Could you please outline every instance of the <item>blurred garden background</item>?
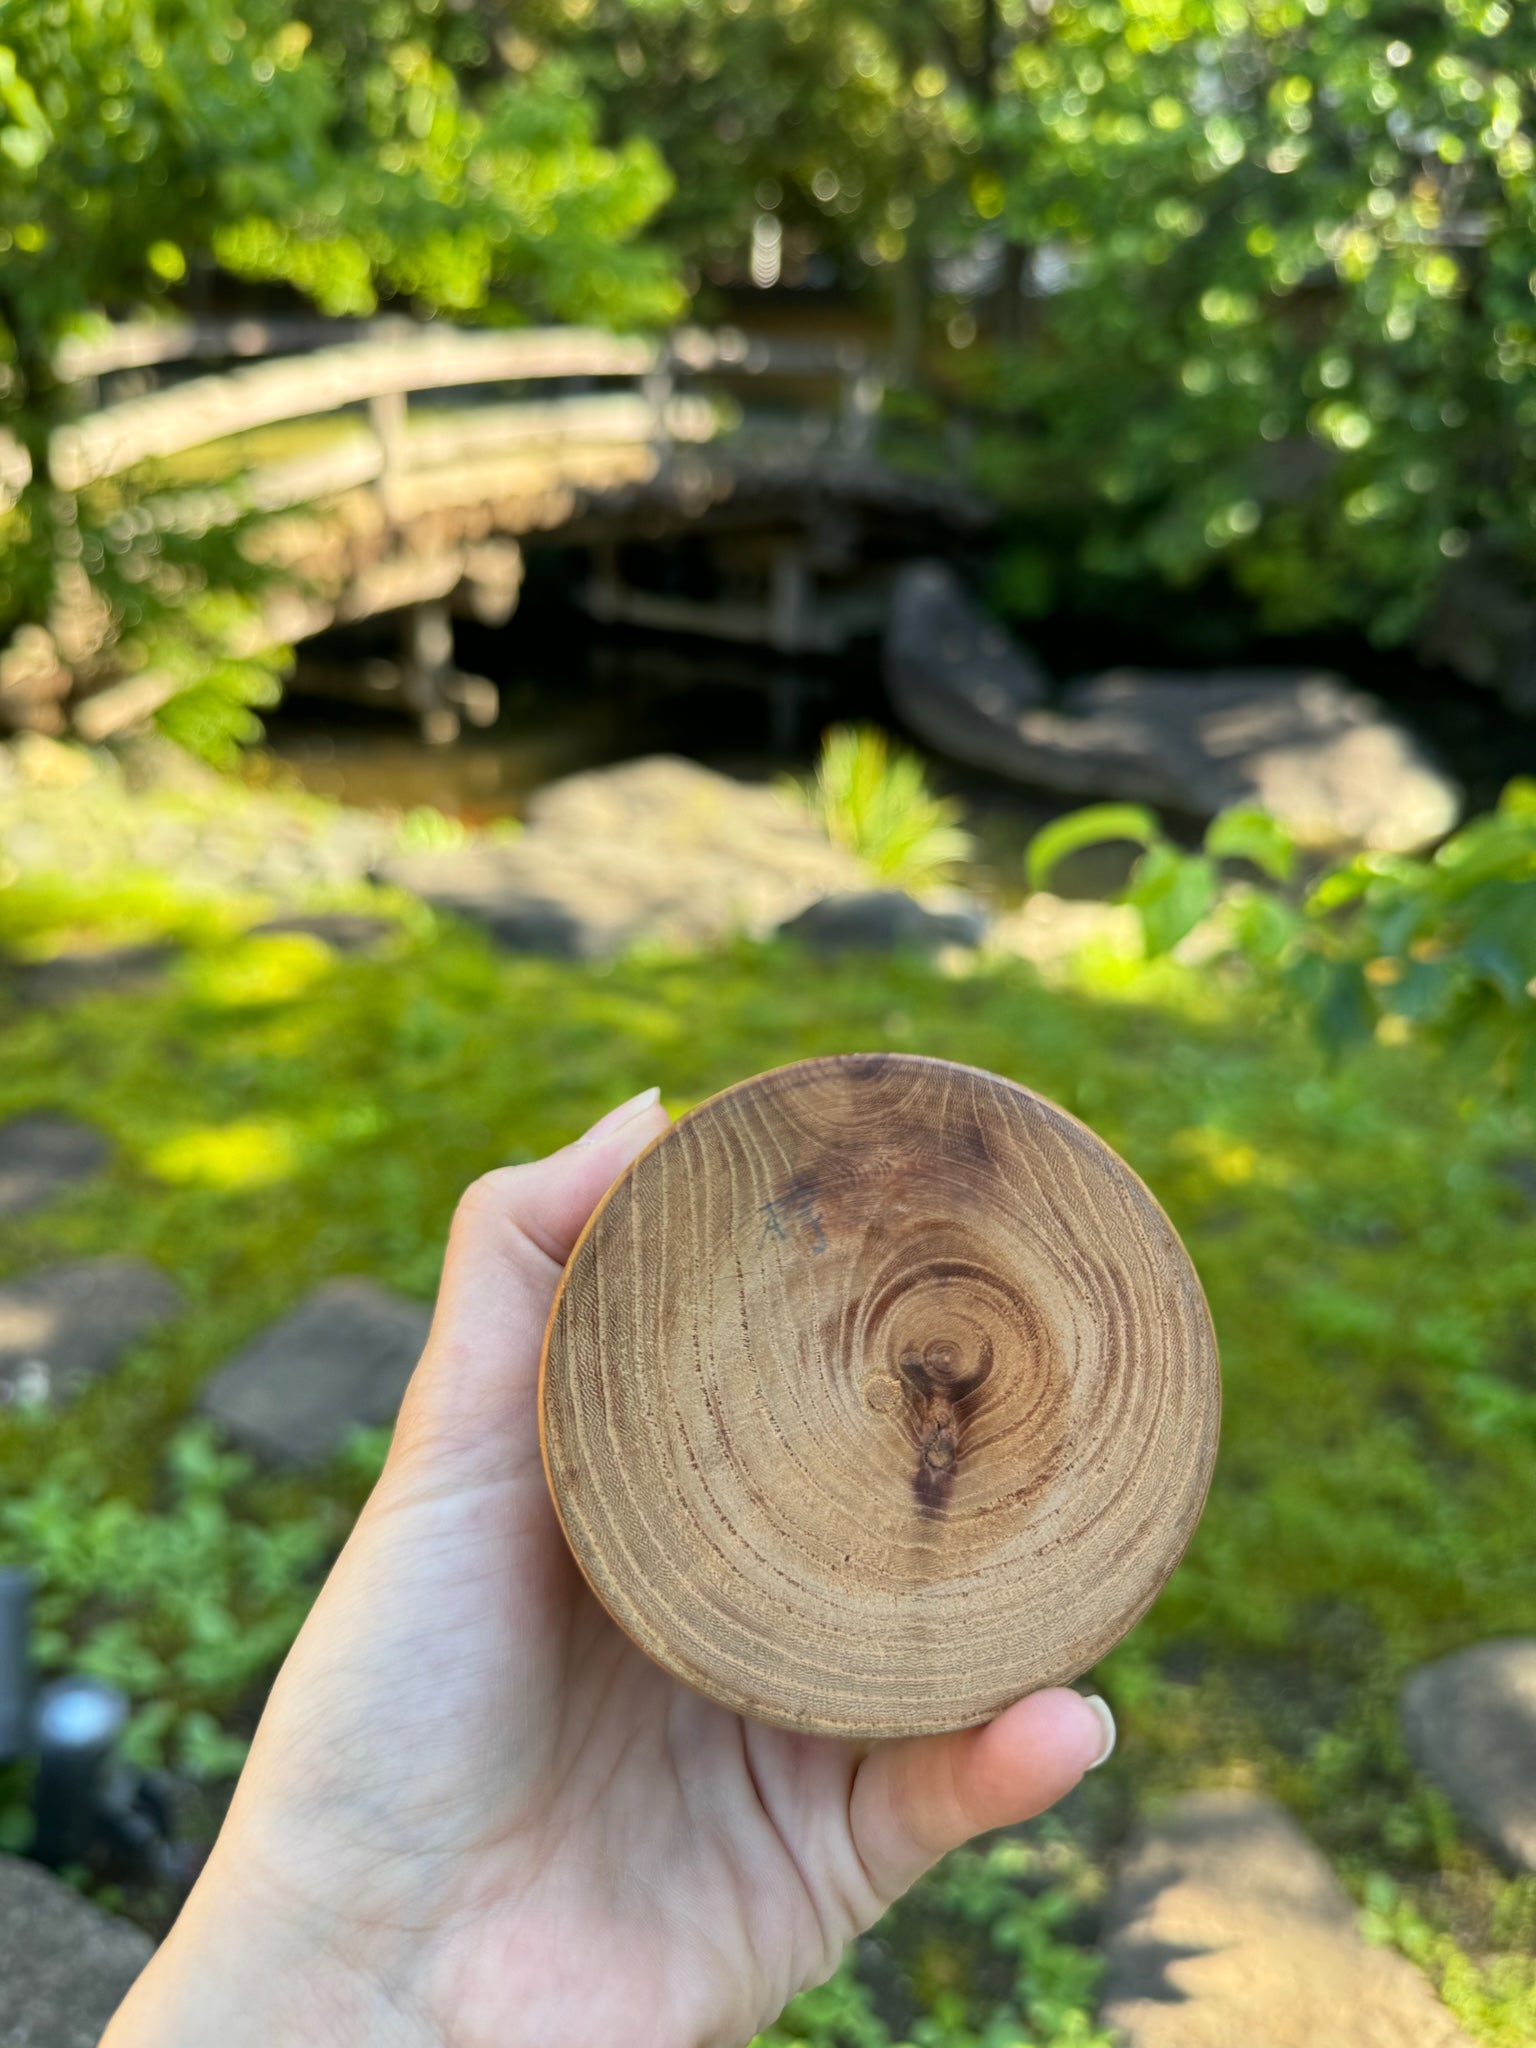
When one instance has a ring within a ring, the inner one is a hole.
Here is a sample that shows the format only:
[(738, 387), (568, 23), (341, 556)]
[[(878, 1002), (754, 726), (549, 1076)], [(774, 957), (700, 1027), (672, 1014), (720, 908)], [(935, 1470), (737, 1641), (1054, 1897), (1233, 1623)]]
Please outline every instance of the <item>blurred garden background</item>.
[[(1508, 0), (6, 0), (0, 11), (0, 1572), (0, 2044), (88, 2042), (171, 1914), (227, 1799), (267, 1687), (380, 1463), (461, 1187), (489, 1166), (539, 1155), (652, 1082), (674, 1113), (746, 1074), (819, 1052), (899, 1048), (1010, 1074), (1082, 1116), (1145, 1177), (1188, 1243), (1211, 1301), (1226, 1375), (1222, 1458), (1195, 1545), (1153, 1612), (1093, 1676), (1119, 1718), (1119, 1752), (1056, 1816), (952, 1857), (764, 2038), (776, 2048), (1134, 2048), (1471, 2042), (1536, 2048), (1536, 67), (1536, 18)], [(39, 1737), (22, 1695), (62, 1676), (100, 1681), (125, 1702), (119, 1757), (39, 1885)]]

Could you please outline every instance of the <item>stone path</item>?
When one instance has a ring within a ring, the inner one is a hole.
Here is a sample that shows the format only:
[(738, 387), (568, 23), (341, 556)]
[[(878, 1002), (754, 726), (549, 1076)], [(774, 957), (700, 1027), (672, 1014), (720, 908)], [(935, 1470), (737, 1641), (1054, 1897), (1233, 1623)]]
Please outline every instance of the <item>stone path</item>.
[(38, 1005), (69, 1002), (85, 996), (108, 992), (140, 992), (155, 986), (178, 953), (176, 947), (166, 944), (142, 944), (60, 954), (43, 961), (6, 963), (3, 977), (21, 1003)]
[(1107, 1966), (1101, 2018), (1131, 2048), (1471, 2048), (1423, 1976), (1395, 1951), (1366, 1945), (1357, 1931), (1354, 1908), (1325, 1861), (1281, 1807), (1254, 1794), (1226, 1791), (1186, 1794), (1147, 1828), (1122, 1865), (1108, 1912)]
[(160, 1269), (144, 1258), (109, 1256), (63, 1262), (0, 1285), (0, 1403), (58, 1401), (113, 1367), (120, 1356), (151, 1328), (173, 1316), (180, 1305), (179, 1291)]
[(109, 2019), (152, 1953), (153, 1943), (140, 1929), (90, 1904), (57, 1877), (20, 1858), (0, 1855), (0, 2048), (95, 2048)]
[(867, 875), (854, 856), (830, 844), (814, 820), (771, 787), (741, 783), (680, 758), (653, 756), (565, 779), (539, 792), (530, 805), (527, 831), (511, 844), (479, 843), (458, 849), (395, 856), (380, 865), (378, 877), (483, 924), (508, 948), (574, 957), (608, 956), (639, 937), (684, 947), (712, 944), (738, 931), (764, 936), (823, 896), (867, 889)]
[(104, 1165), (110, 1150), (106, 1137), (93, 1126), (66, 1114), (43, 1112), (17, 1116), (0, 1125), (0, 1216), (24, 1215), (45, 1207), (70, 1187), (90, 1178)]
[(352, 1428), (392, 1422), (427, 1335), (431, 1312), (421, 1303), (395, 1294), (367, 1278), (334, 1280), (314, 1290), (293, 1312), (249, 1342), (212, 1377), (203, 1390), (201, 1409), (241, 1445), (284, 1463), (314, 1464), (336, 1453)]
[(1488, 1641), (1446, 1657), (1413, 1673), (1403, 1690), (1400, 1707), (1405, 1742), (1419, 1767), (1437, 1782), (1460, 1814), (1514, 1866), (1536, 1872), (1536, 1637)]
[(249, 936), (273, 936), (300, 935), (314, 937), (336, 951), (349, 954), (370, 952), (396, 933), (400, 927), (394, 919), (357, 912), (332, 912), (290, 915), (274, 918), (252, 927)]

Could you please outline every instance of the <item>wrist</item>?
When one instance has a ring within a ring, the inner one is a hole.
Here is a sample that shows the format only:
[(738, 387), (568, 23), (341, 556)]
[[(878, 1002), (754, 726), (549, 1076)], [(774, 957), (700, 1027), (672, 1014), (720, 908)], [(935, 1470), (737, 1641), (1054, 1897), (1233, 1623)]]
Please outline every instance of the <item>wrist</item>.
[(395, 1945), (394, 1968), (380, 1967), (378, 1934), (368, 1940), (338, 1916), (315, 1914), (301, 1924), (284, 1906), (264, 1897), (245, 1881), (228, 1881), (215, 1856), (194, 1889), (170, 1933), (129, 1993), (102, 2039), (101, 2048), (205, 2048), (215, 2040), (221, 2048), (444, 2048), (444, 2038), (421, 2010), (412, 1991), (414, 1939), (403, 1929)]

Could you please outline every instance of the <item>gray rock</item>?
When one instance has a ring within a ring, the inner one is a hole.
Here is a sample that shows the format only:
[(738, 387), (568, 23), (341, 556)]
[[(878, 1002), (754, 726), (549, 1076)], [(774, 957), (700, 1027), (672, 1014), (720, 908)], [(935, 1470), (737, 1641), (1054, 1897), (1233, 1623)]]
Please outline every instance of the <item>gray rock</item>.
[(18, 1116), (0, 1125), (0, 1216), (25, 1214), (46, 1206), (67, 1188), (91, 1177), (103, 1166), (110, 1149), (104, 1135), (92, 1125), (64, 1114), (43, 1112)]
[(1188, 1794), (1175, 1802), (1131, 1845), (1108, 1906), (1102, 2021), (1130, 2048), (1471, 2048), (1420, 1972), (1395, 1952), (1366, 1944), (1357, 1931), (1354, 1909), (1323, 1858), (1281, 1807), (1254, 1794), (1232, 1791)]
[(943, 562), (924, 561), (902, 569), (893, 580), (886, 632), (885, 681), (894, 708), (912, 731), (953, 757), (995, 769), (999, 730), (1006, 732), (1020, 713), (1045, 703), (1049, 686), (1043, 669), (971, 597), (953, 571)]
[(900, 890), (877, 890), (824, 897), (779, 927), (779, 935), (792, 938), (821, 954), (861, 951), (886, 952), (911, 949), (933, 952), (947, 945), (976, 946), (987, 928), (984, 914), (975, 909), (939, 910), (927, 908)]
[(773, 787), (741, 783), (685, 760), (658, 755), (567, 778), (540, 792), (530, 805), (528, 828), (515, 842), (394, 856), (377, 869), (380, 878), (486, 926), (500, 943), (514, 949), (580, 957), (607, 956), (642, 938), (684, 948), (708, 945), (739, 931), (762, 936), (828, 893), (859, 889), (867, 878), (856, 858), (832, 845), (805, 808)]
[(288, 1464), (313, 1464), (335, 1454), (352, 1428), (392, 1422), (423, 1347), (431, 1321), (429, 1309), (364, 1278), (335, 1279), (316, 1289), (287, 1316), (248, 1343), (216, 1373), (204, 1388), (200, 1407), (232, 1437), (249, 1448)]
[(1536, 1637), (1489, 1640), (1416, 1670), (1403, 1689), (1400, 1708), (1404, 1738), (1418, 1766), (1439, 1784), (1456, 1809), (1513, 1865), (1536, 1872)]
[(174, 946), (158, 943), (109, 948), (87, 953), (64, 953), (43, 961), (13, 964), (9, 972), (12, 984), (21, 1002), (36, 1005), (63, 1003), (104, 992), (135, 993), (154, 987), (177, 954)]
[(278, 936), (297, 935), (314, 937), (336, 951), (346, 953), (366, 953), (374, 949), (400, 930), (395, 920), (356, 912), (334, 912), (289, 915), (268, 920), (250, 929), (249, 936)]
[(905, 724), (942, 754), (1017, 781), (1073, 798), (1135, 800), (1206, 819), (1237, 802), (1261, 803), (1307, 844), (1406, 851), (1431, 843), (1453, 828), (1460, 814), (1460, 792), (1378, 702), (1331, 675), (1287, 670), (1218, 671), (1203, 675), (1121, 670), (1076, 682), (1065, 690), (1058, 708), (1045, 708), (1041, 673), (1020, 649), (997, 653), (987, 635), (1007, 643), (1001, 628), (988, 623), (947, 572), (924, 565), (897, 578), (883, 660), (888, 691)]
[(64, 1399), (112, 1367), (123, 1352), (154, 1326), (171, 1318), (180, 1306), (179, 1290), (156, 1265), (135, 1256), (107, 1256), (64, 1262), (0, 1285), (0, 1403)]
[(1208, 816), (1236, 802), (1258, 802), (1310, 845), (1354, 844), (1381, 851), (1406, 851), (1433, 842), (1454, 827), (1460, 813), (1460, 792), (1376, 701), (1329, 674), (1260, 670), (1188, 675), (1121, 670), (1074, 684), (1065, 694), (1061, 714), (1035, 714), (1028, 724), (1028, 742), (1050, 763), (1051, 787), (1145, 801)]
[(107, 2023), (152, 1953), (154, 1944), (142, 1930), (86, 1901), (54, 1875), (21, 1858), (0, 1856), (0, 2048), (95, 2048)]

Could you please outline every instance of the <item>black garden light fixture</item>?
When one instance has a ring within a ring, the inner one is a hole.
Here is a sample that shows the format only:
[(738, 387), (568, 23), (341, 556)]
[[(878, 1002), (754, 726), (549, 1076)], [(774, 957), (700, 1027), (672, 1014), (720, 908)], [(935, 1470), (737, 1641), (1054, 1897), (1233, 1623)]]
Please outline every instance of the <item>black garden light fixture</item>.
[(28, 1643), (31, 1596), (30, 1575), (14, 1568), (0, 1567), (0, 1766), (15, 1760), (29, 1749), (31, 1689)]
[(34, 1760), (32, 1860), (54, 1869), (90, 1864), (106, 1865), (116, 1874), (172, 1879), (178, 1873), (171, 1845), (171, 1803), (163, 1780), (129, 1770), (119, 1759), (118, 1746), (130, 1716), (129, 1700), (118, 1688), (89, 1676), (71, 1673), (37, 1689), (28, 1648), (32, 1582), (26, 1571), (0, 1567), (0, 1765), (27, 1759)]

